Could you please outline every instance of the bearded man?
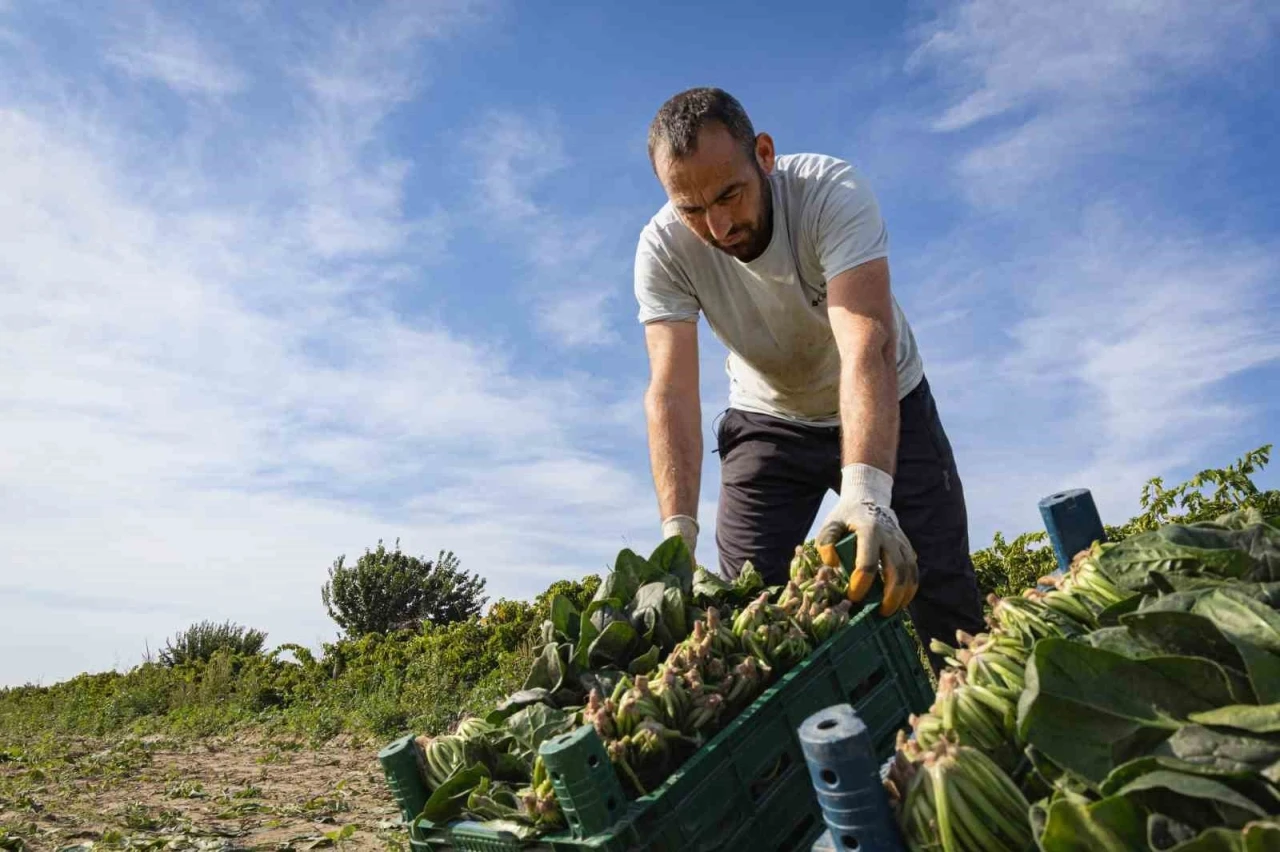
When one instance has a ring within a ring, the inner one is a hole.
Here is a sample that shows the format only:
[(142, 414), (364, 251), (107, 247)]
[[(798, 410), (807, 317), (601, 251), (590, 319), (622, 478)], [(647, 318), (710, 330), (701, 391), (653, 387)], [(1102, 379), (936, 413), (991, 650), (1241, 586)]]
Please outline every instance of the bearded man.
[[(969, 553), (966, 506), (956, 463), (934, 401), (912, 330), (890, 289), (887, 231), (874, 195), (857, 169), (839, 158), (817, 154), (776, 155), (770, 135), (756, 132), (741, 103), (720, 88), (692, 88), (663, 103), (649, 127), (649, 161), (669, 201), (643, 226), (635, 256), (634, 285), (651, 371), (645, 404), (651, 462), (664, 538), (679, 534), (696, 551), (703, 451), (697, 328), (700, 313), (728, 351), (729, 404), (714, 432), (722, 472), (715, 528), (720, 574), (732, 580), (749, 559), (769, 584), (785, 583), (795, 547), (807, 538), (828, 488), (840, 495), (816, 537), (825, 562), (835, 563), (833, 544), (850, 532), (857, 533), (856, 579), (849, 596), (860, 600), (876, 575), (884, 577), (882, 614), (907, 609), (926, 648), (933, 637), (953, 644), (957, 628), (976, 634), (984, 628), (981, 599)], [(935, 670), (942, 661), (929, 652)]]

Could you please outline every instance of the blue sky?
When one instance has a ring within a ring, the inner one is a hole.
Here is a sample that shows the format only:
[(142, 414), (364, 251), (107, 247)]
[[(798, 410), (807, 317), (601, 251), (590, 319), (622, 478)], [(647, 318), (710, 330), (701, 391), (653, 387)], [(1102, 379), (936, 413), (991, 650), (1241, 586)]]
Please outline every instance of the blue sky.
[[(974, 546), (1040, 525), (1035, 500), (1062, 487), (1090, 486), (1108, 520), (1127, 519), (1148, 476), (1175, 480), (1275, 439), (1280, 403), (1280, 242), (1276, 5), (1263, 0), (1027, 4), (996, 0), (935, 4), (604, 4), (450, 0), (373, 4), (0, 2), (0, 439), (0, 548), (0, 683), (51, 682), (85, 671), (128, 666), (193, 620), (228, 619), (269, 631), (268, 642), (316, 644), (337, 635), (318, 593), (329, 565), (384, 540), (424, 556), (447, 548), (488, 580), (490, 597), (530, 597), (555, 579), (603, 570), (621, 547), (652, 548), (659, 536), (640, 401), (648, 371), (631, 286), (632, 253), (640, 226), (665, 200), (644, 156), (646, 124), (665, 97), (692, 85), (718, 84), (735, 94), (782, 152), (817, 151), (853, 160), (876, 190), (889, 228), (894, 286), (913, 326), (966, 484)], [(713, 566), (717, 474), (709, 430), (725, 399), (724, 351), (701, 325), (705, 436), (700, 561)]]

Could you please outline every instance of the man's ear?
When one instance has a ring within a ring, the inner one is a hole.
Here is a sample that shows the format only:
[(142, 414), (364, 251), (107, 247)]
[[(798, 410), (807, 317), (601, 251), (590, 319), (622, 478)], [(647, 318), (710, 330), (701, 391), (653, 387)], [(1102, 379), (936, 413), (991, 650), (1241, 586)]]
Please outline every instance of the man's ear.
[(755, 145), (755, 154), (760, 167), (767, 175), (773, 171), (775, 163), (775, 152), (773, 140), (769, 134), (761, 132), (756, 136)]

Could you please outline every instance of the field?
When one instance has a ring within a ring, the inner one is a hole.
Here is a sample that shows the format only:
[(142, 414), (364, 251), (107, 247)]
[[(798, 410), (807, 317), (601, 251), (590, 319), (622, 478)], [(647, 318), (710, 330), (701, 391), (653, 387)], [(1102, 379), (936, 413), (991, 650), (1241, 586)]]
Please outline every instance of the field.
[[(86, 673), (50, 686), (0, 688), (0, 851), (9, 852), (96, 850), (302, 850), (307, 849), (408, 850), (406, 834), (375, 757), (380, 747), (403, 733), (435, 735), (452, 729), (465, 715), (484, 714), (536, 675), (534, 649), (558, 597), (583, 610), (602, 585), (599, 575), (557, 582), (532, 601), (498, 600), (482, 615), (413, 623), (387, 630), (348, 634), (317, 652), (286, 643), (266, 651), (260, 637), (208, 627), (189, 628), (183, 655), (148, 660), (126, 671)], [(1228, 468), (1206, 470), (1172, 489), (1153, 479), (1141, 495), (1143, 512), (1122, 526), (1106, 526), (1113, 541), (1179, 518), (1209, 518), (1245, 506), (1269, 518), (1280, 516), (1280, 490), (1259, 490), (1250, 479), (1270, 460), (1268, 445), (1246, 455)], [(1003, 538), (972, 555), (982, 593), (1015, 596), (1055, 568), (1042, 531)], [(399, 554), (384, 559), (380, 550), (371, 569), (401, 570)]]
[(0, 758), (0, 849), (10, 850), (302, 850), (328, 848), (375, 850), (408, 849), (404, 832), (377, 762), (375, 743), (346, 736), (316, 747), (297, 739), (254, 737), (179, 738), (156, 736), (107, 740), (64, 736), (5, 746)]

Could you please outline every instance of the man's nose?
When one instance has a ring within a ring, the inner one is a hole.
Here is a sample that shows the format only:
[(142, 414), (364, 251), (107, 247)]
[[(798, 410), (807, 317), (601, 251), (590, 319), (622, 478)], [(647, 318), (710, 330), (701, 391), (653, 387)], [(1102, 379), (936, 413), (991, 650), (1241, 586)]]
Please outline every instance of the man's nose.
[(724, 239), (732, 227), (732, 220), (727, 211), (722, 209), (717, 206), (713, 206), (707, 213), (707, 221), (708, 227), (715, 239), (720, 240)]

